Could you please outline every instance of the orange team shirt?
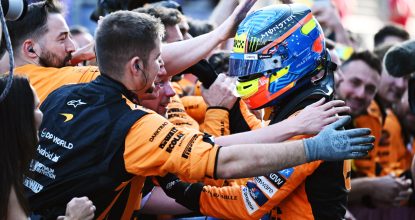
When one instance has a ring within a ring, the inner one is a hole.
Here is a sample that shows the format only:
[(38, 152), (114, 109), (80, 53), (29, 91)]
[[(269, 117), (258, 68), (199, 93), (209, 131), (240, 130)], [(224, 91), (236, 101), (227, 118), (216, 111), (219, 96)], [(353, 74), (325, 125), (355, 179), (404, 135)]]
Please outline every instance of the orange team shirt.
[(378, 117), (370, 114), (364, 114), (354, 118), (353, 123), (355, 128), (371, 128), (371, 133), (375, 138), (374, 147), (369, 153), (366, 157), (360, 159), (356, 159), (352, 161), (352, 165), (353, 169), (357, 174), (359, 176), (376, 177), (376, 164), (377, 152), (379, 147), (379, 143), (381, 136), (382, 129), (382, 125)]
[(410, 168), (411, 164), (411, 153), (406, 147), (404, 143), (402, 133), (402, 129), (399, 121), (397, 117), (391, 109), (387, 109), (387, 114), (383, 128), (378, 150), (378, 156), (379, 162), (382, 167), (382, 171), (381, 175), (387, 175), (393, 173), (399, 176), (404, 172)]
[(41, 104), (51, 92), (62, 86), (67, 84), (78, 83), (84, 83), (89, 82), (93, 80), (100, 74), (97, 66), (93, 66), (79, 67), (65, 67), (61, 68), (45, 67), (37, 65), (31, 64), (27, 64), (22, 66), (15, 68), (15, 73), (18, 75), (26, 75), (29, 79), (31, 84), (36, 91)]

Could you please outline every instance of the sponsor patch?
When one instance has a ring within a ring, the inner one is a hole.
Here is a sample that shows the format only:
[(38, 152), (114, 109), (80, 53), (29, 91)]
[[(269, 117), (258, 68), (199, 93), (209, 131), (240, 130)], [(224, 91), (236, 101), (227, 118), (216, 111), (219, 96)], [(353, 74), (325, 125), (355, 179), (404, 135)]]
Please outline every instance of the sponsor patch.
[(289, 168), (282, 170), (277, 173), (279, 173), (285, 177), (286, 179), (290, 178), (290, 177), (294, 171), (294, 168)]
[(83, 103), (81, 99), (77, 99), (79, 100), (71, 100), (67, 102), (68, 107), (69, 106), (73, 106), (75, 108), (78, 106), (88, 104), (84, 102)]
[(25, 177), (24, 181), (23, 182), (24, 186), (25, 186), (31, 190), (31, 191), (35, 193), (39, 193), (43, 188), (43, 185), (42, 185), (34, 180), (28, 177)]
[(174, 127), (173, 127), (165, 137), (163, 141), (162, 141), (159, 146), (161, 149), (165, 149), (164, 148), (166, 145), (178, 130)]
[(225, 195), (214, 192), (207, 190), (204, 188), (203, 187), (203, 192), (204, 192), (210, 195), (210, 197), (223, 199), (226, 200), (237, 200), (237, 196), (227, 195)]
[(168, 122), (164, 122), (163, 124), (159, 126), (155, 132), (153, 134), (149, 140), (151, 142), (153, 142), (155, 138), (166, 125), (168, 125)]
[(244, 59), (247, 60), (258, 60), (258, 54), (244, 54)]
[(286, 180), (278, 173), (271, 173), (266, 176), (266, 177), (271, 183), (279, 189), (280, 188), (285, 184)]
[(264, 177), (262, 176), (258, 177), (255, 177), (254, 179), (258, 188), (263, 192), (270, 198), (275, 194), (278, 190), (271, 182)]
[(245, 206), (247, 211), (250, 215), (259, 209), (258, 205), (256, 203), (252, 197), (250, 196), (249, 189), (247, 187), (243, 187), (242, 190), (242, 195)]
[(31, 164), (30, 165), (30, 170), (36, 172), (37, 172), (43, 175), (52, 179), (56, 179), (56, 175), (54, 173), (54, 169), (48, 167), (38, 161), (32, 160)]
[(74, 147), (73, 144), (74, 143), (69, 142), (58, 137), (52, 133), (48, 132), (45, 127), (41, 132), (40, 137), (43, 138), (50, 140), (52, 140), (52, 142), (62, 147), (70, 150)]
[(250, 195), (259, 206), (263, 206), (268, 200), (268, 199), (264, 194), (257, 186), (254, 182), (247, 182), (247, 186), (249, 190), (249, 193)]
[(171, 153), (174, 148), (184, 135), (183, 133), (180, 133), (176, 135), (172, 140), (169, 145), (166, 149), (167, 152), (170, 153)]
[(194, 143), (198, 136), (196, 133), (195, 135), (193, 135), (191, 139), (186, 146), (182, 154), (182, 157), (186, 159), (188, 159), (189, 155), (190, 155), (191, 151), (192, 148)]
[(44, 148), (41, 147), (41, 145), (38, 145), (37, 150), (37, 152), (41, 155), (54, 162), (58, 162), (58, 161), (60, 157), (56, 153), (52, 152), (49, 151)]

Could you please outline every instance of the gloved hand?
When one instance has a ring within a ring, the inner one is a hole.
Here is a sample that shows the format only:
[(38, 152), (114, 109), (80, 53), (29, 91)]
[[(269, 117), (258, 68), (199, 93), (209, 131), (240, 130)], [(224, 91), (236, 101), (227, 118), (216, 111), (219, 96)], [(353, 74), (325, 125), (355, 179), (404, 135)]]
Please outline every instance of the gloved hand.
[(364, 128), (345, 130), (338, 130), (351, 121), (351, 116), (346, 116), (327, 126), (317, 135), (311, 138), (303, 139), (306, 156), (308, 162), (316, 160), (336, 161), (339, 160), (359, 158), (367, 155), (369, 150), (373, 149), (374, 136), (369, 136), (370, 132), (370, 129)]

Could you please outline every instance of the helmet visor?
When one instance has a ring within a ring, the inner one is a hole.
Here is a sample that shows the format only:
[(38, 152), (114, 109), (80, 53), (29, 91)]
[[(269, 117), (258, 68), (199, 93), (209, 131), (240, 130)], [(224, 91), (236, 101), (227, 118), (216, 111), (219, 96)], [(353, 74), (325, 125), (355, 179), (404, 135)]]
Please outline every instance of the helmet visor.
[(229, 61), (229, 76), (241, 77), (259, 73), (274, 69), (281, 68), (281, 57), (269, 54), (256, 54), (250, 53), (246, 54), (238, 53), (231, 53)]

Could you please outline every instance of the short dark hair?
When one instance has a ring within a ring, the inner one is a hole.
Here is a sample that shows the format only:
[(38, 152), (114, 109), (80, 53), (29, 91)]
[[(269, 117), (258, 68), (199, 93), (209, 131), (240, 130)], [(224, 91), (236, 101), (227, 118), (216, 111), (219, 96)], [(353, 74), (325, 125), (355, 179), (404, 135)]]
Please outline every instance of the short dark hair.
[(13, 21), (7, 21), (7, 25), (9, 32), (12, 44), (14, 51), (18, 51), (25, 40), (31, 38), (38, 39), (46, 33), (48, 32), (47, 25), (46, 26), (48, 15), (54, 13), (58, 13), (62, 14), (63, 10), (62, 5), (58, 2), (54, 0), (48, 0), (30, 4), (27, 11), (26, 15), (21, 20)]
[(192, 19), (188, 19), (189, 29), (189, 33), (192, 37), (196, 37), (210, 32), (213, 30), (214, 30), (215, 26), (211, 23), (207, 21), (201, 20)]
[(382, 62), (387, 52), (393, 45), (383, 45), (379, 47), (374, 49), (374, 52), (380, 60)]
[(165, 29), (158, 19), (146, 14), (128, 11), (118, 11), (106, 16), (98, 27), (95, 34), (97, 61), (101, 73), (110, 75), (118, 78), (120, 73), (124, 72), (125, 65), (129, 60), (135, 56), (139, 56), (143, 61), (146, 64), (149, 54), (156, 46), (156, 39), (162, 37)]
[(148, 14), (154, 17), (159, 18), (164, 26), (172, 26), (176, 25), (180, 23), (182, 19), (182, 15), (181, 14), (178, 10), (170, 8), (168, 8), (160, 6), (147, 5), (144, 7), (139, 8), (132, 10), (135, 12), (143, 13)]
[(404, 41), (409, 39), (410, 37), (409, 33), (403, 28), (405, 27), (395, 24), (388, 24), (383, 27), (375, 34), (374, 39), (374, 46), (376, 47), (382, 43), (383, 43), (386, 37), (391, 36), (395, 36), (402, 39)]
[[(19, 203), (27, 215), (29, 214), (29, 208), (23, 192), (23, 178), (27, 173), (30, 161), (35, 153), (35, 149), (38, 141), (37, 136), (37, 130), (35, 125), (34, 112), (35, 106), (34, 99), (34, 95), (27, 78), (18, 76), (14, 76), (12, 85), (7, 96), (0, 104), (0, 148), (1, 152), (0, 157), (0, 192), (2, 196), (0, 198), (0, 219), (7, 219), (7, 207), (12, 187), (15, 189), (16, 195)], [(4, 75), (0, 77), (0, 93), (2, 93), (6, 86), (8, 77)]]
[(341, 68), (343, 68), (348, 65), (353, 61), (360, 60), (367, 64), (368, 66), (377, 71), (379, 75), (381, 75), (382, 69), (382, 67), (380, 59), (372, 52), (368, 50), (363, 50), (365, 51), (355, 52), (351, 55), (349, 59), (342, 64)]
[(73, 36), (85, 33), (88, 33), (89, 35), (89, 32), (87, 28), (83, 26), (79, 25), (75, 25), (71, 27), (70, 30), (70, 34)]

